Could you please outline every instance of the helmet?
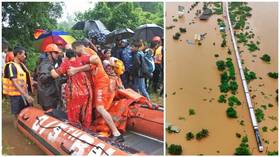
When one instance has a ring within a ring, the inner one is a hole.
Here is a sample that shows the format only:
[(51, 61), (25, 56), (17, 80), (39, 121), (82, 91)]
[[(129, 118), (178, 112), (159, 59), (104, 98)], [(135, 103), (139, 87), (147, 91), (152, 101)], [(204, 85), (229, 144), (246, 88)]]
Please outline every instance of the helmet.
[(47, 45), (44, 52), (48, 53), (49, 52), (60, 52), (60, 50), (56, 44), (51, 44)]
[(160, 42), (161, 40), (162, 39), (158, 36), (154, 36), (152, 39), (152, 42)]

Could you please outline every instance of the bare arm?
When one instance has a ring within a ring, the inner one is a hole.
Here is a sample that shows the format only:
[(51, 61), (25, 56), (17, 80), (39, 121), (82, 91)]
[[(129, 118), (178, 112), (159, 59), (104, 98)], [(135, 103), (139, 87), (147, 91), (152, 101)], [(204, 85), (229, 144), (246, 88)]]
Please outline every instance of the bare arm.
[(79, 67), (71, 67), (67, 70), (67, 74), (70, 76), (72, 76), (79, 72), (80, 72), (84, 71), (82, 72), (90, 70), (90, 66), (91, 65), (87, 64)]
[(100, 64), (101, 64), (101, 62), (100, 58), (96, 55), (91, 55), (93, 56), (90, 56), (89, 60), (91, 64), (97, 64), (95, 65)]
[(33, 98), (27, 94), (17, 82), (17, 78), (13, 78), (12, 80), (13, 84), (20, 93), (21, 95), (25, 97), (25, 98), (28, 102), (30, 104), (34, 103), (33, 102)]
[(51, 75), (54, 79), (59, 77), (60, 75), (54, 70), (56, 69), (52, 69), (51, 71)]

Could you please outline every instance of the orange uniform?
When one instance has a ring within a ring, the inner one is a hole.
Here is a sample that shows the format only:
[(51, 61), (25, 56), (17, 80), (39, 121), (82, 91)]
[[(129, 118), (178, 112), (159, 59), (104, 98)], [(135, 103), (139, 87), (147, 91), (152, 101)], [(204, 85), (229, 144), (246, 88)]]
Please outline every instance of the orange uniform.
[(97, 55), (97, 53), (93, 50), (90, 48), (86, 47), (85, 49), (86, 53), (90, 56), (93, 55)]
[[(103, 67), (102, 63), (99, 57), (98, 58), (98, 64), (91, 64), (91, 68), (90, 71), (93, 84), (93, 91), (94, 99), (93, 104), (94, 102), (94, 107), (101, 105), (103, 105), (106, 110), (108, 110), (110, 107), (112, 102), (109, 101), (107, 97), (109, 92), (110, 81), (109, 77), (105, 71)], [(93, 55), (99, 56), (95, 53)], [(91, 56), (89, 53), (87, 56)], [(86, 56), (80, 56), (83, 58)]]

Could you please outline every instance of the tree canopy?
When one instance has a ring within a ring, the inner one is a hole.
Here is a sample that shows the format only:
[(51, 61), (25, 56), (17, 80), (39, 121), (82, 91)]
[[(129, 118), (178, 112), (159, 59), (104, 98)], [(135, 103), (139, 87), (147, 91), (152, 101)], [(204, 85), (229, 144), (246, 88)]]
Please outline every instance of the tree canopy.
[(44, 29), (56, 29), (57, 20), (56, 19), (61, 17), (62, 11), (62, 3), (40, 2), (2, 2), (2, 26), (3, 36), (11, 43), (19, 43), (27, 47), (31, 46), (32, 42), (34, 39), (33, 34), (35, 29), (43, 28)]
[(128, 2), (99, 2), (95, 7), (88, 10), (83, 13), (80, 13), (76, 14), (76, 21), (89, 20), (99, 20), (111, 31), (117, 29), (125, 28), (129, 28), (133, 30), (137, 27), (143, 24), (150, 23), (154, 23), (160, 26), (163, 26), (163, 3), (159, 2), (132, 2), (134, 3)]
[(34, 70), (37, 59), (38, 53), (37, 54), (33, 44), (34, 39), (33, 34), (35, 30), (40, 28), (47, 30), (55, 29), (57, 24), (57, 20), (56, 19), (61, 17), (62, 13), (62, 3), (54, 2), (56, 3), (48, 2), (2, 2), (2, 37), (9, 41), (10, 47), (11, 49), (16, 45), (24, 46), (27, 50), (27, 54), (28, 56), (27, 60), (27, 64), (30, 70)]

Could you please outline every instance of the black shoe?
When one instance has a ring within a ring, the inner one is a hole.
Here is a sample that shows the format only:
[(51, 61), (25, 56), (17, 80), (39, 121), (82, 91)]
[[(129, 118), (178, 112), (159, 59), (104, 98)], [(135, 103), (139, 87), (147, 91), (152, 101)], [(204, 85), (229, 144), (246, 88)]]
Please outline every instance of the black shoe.
[(110, 139), (113, 141), (117, 143), (124, 142), (125, 141), (122, 135), (118, 135), (120, 136), (114, 136)]

